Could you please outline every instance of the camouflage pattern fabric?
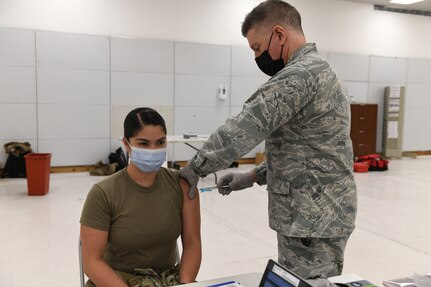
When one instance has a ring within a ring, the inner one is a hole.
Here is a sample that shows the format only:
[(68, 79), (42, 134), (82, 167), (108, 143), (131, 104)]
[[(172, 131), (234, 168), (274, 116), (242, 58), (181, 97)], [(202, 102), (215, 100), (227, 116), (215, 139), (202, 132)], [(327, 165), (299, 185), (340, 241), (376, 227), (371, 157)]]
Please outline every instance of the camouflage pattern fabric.
[(6, 153), (13, 156), (17, 157), (21, 154), (25, 154), (24, 155), (32, 152), (32, 150), (31, 146), (29, 142), (9, 142), (3, 145), (3, 146)]
[[(163, 287), (179, 285), (180, 283), (179, 272), (180, 270), (178, 264), (177, 266), (159, 273), (150, 268), (143, 269), (139, 268), (136, 268), (134, 273), (129, 273), (118, 271), (115, 272), (126, 282), (129, 287)], [(95, 287), (96, 285), (89, 280), (85, 286), (88, 287)]]
[(279, 234), (277, 234), (278, 244), (278, 262), (300, 276), (306, 279), (325, 278), (339, 275), (342, 273), (344, 258), (344, 252), (348, 237), (330, 238), (306, 238), (290, 237)]
[(309, 42), (297, 50), (283, 69), (264, 84), (246, 101), (241, 112), (236, 116), (229, 119), (213, 133), (203, 147), (191, 161), (191, 168), (200, 176), (205, 176), (218, 170), (228, 168), (231, 162), (245, 155), (265, 139), (265, 153), (267, 160), (255, 168), (259, 184), (266, 184), (269, 196), (269, 223), (271, 228), (282, 234), (295, 237), (317, 237), (326, 238), (347, 236), (353, 231), (357, 208), (356, 186), (353, 175), (353, 151), (350, 136), (350, 108), (347, 91), (331, 66), (317, 51), (315, 44)]

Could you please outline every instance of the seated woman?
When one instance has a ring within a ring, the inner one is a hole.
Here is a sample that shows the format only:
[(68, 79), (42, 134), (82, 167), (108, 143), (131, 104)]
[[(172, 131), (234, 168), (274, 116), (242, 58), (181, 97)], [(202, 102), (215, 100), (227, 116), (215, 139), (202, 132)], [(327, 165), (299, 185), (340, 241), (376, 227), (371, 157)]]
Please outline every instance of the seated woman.
[[(169, 286), (195, 281), (201, 261), (200, 215), (199, 198), (189, 199), (188, 194), (190, 187), (186, 180), (179, 177), (176, 171), (161, 167), (165, 160), (167, 143), (165, 122), (161, 115), (151, 108), (137, 108), (129, 113), (124, 122), (124, 134), (123, 143), (130, 157), (130, 162), (127, 167), (94, 185), (87, 196), (80, 220), (81, 226), (80, 234), (82, 246), (83, 269), (89, 279), (85, 286)], [(177, 239), (181, 236), (183, 250), (181, 258), (178, 263)]]

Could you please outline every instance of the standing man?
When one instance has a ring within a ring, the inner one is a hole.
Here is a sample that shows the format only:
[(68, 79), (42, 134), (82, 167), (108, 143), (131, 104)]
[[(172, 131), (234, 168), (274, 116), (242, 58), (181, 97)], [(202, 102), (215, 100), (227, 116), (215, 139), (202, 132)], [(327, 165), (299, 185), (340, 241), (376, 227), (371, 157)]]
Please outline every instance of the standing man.
[[(194, 191), (199, 178), (228, 167), (233, 162), (246, 154), (265, 139), (266, 161), (247, 173), (231, 173), (222, 177), (218, 184), (219, 192), (225, 195), (233, 191), (251, 187), (255, 182), (260, 185), (267, 184), (270, 227), (277, 232), (278, 246), (278, 262), (305, 278), (331, 277), (342, 273), (345, 244), (354, 228), (357, 206), (356, 187), (353, 174), (353, 154), (350, 136), (350, 111), (347, 92), (333, 68), (317, 51), (315, 43), (307, 43), (301, 27), (301, 16), (294, 7), (280, 0), (267, 0), (256, 7), (247, 15), (242, 25), (242, 35), (247, 38), (250, 48), (254, 51), (256, 63), (263, 72), (271, 77), (245, 103), (241, 112), (216, 130), (188, 165), (179, 174), (188, 180)], [(192, 191), (188, 196), (193, 197)]]

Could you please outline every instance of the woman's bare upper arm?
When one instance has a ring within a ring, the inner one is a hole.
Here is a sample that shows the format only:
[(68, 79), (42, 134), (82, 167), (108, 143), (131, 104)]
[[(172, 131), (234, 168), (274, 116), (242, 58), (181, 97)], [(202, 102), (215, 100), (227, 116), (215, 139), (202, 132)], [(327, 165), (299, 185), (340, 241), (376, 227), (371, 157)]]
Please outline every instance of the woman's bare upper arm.
[(82, 248), (82, 255), (84, 260), (89, 259), (99, 259), (103, 258), (108, 238), (108, 231), (99, 230), (85, 225), (81, 225), (80, 233), (80, 237)]
[(197, 235), (200, 239), (200, 210), (199, 193), (196, 189), (195, 197), (191, 200), (188, 195), (189, 194), (190, 186), (188, 182), (184, 179), (180, 177), (180, 185), (183, 192), (183, 205), (182, 212), (183, 230), (182, 234), (187, 237), (188, 236), (196, 237)]

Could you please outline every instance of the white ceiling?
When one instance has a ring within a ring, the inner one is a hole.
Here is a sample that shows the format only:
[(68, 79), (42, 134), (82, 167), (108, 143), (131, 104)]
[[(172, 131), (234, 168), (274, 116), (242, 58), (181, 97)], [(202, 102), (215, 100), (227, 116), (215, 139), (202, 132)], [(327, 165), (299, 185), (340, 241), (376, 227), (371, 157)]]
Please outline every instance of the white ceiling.
[(411, 10), (415, 10), (431, 12), (431, 0), (424, 0), (424, 1), (413, 4), (406, 5), (390, 3), (390, 0), (345, 0), (343, 1), (357, 2), (366, 3), (376, 5), (380, 5), (393, 8), (407, 9)]

